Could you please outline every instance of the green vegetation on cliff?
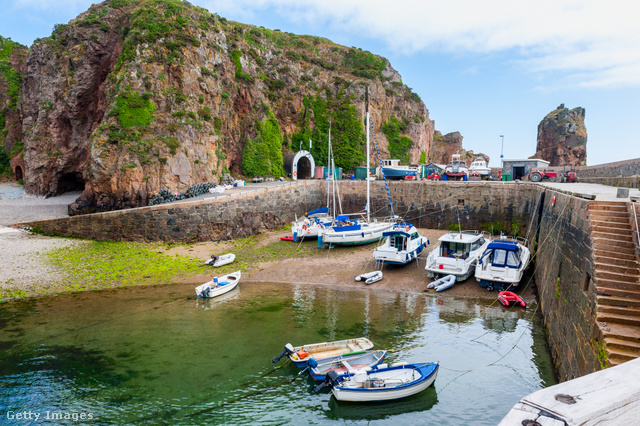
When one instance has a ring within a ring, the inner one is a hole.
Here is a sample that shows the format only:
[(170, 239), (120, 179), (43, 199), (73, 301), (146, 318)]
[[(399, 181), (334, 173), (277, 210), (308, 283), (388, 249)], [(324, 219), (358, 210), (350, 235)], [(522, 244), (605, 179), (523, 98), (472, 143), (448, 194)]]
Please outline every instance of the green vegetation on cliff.
[(12, 123), (6, 123), (9, 114), (17, 114), (17, 105), (20, 98), (23, 75), (12, 66), (11, 57), (15, 49), (23, 47), (21, 45), (10, 40), (0, 36), (0, 98), (7, 96), (6, 107), (3, 107), (4, 102), (0, 102), (0, 175), (6, 175), (11, 173), (11, 169), (9, 164), (10, 154), (5, 151), (5, 142), (9, 129)]
[(275, 115), (268, 109), (266, 122), (256, 122), (257, 135), (253, 140), (248, 138), (243, 151), (242, 166), (244, 173), (248, 176), (266, 176), (271, 175), (275, 177), (284, 176), (282, 148), (283, 140), (281, 130)]
[[(304, 102), (305, 111), (299, 124), (301, 130), (292, 136), (292, 144), (295, 149), (302, 143), (303, 148), (308, 146), (310, 138), (312, 142), (312, 147), (310, 151), (317, 165), (327, 166), (329, 130), (331, 127), (331, 136), (335, 162), (337, 167), (341, 167), (345, 171), (352, 170), (356, 167), (361, 166), (366, 160), (365, 147), (366, 139), (364, 126), (360, 121), (355, 107), (353, 103), (353, 97), (340, 92), (334, 97), (330, 91), (323, 96), (319, 94), (314, 98), (305, 95)], [(316, 125), (311, 129), (311, 117), (312, 113)]]
[(409, 164), (410, 162), (409, 150), (413, 146), (413, 142), (410, 138), (400, 135), (407, 130), (408, 121), (399, 121), (396, 117), (392, 117), (390, 121), (385, 123), (381, 126), (381, 130), (387, 137), (389, 142), (388, 149), (391, 158), (398, 159), (405, 164)]

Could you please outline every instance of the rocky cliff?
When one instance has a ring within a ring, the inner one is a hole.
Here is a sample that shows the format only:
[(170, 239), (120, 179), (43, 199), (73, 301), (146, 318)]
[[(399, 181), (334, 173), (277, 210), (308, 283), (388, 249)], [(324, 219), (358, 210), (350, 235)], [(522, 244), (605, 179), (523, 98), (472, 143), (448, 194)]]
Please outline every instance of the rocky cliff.
[[(18, 104), (20, 99), (23, 77), (26, 69), (27, 55), (27, 49), (23, 46), (0, 36), (0, 140), (5, 149), (2, 153), (18, 152), (22, 146), (21, 118), (19, 112)], [(8, 158), (6, 161), (8, 165)]]
[(548, 115), (539, 123), (538, 130), (536, 154), (529, 158), (536, 158), (545, 160), (550, 162), (550, 166), (561, 166), (568, 165), (575, 166), (586, 165), (586, 152), (587, 136), (586, 127), (584, 122), (585, 114), (585, 109), (580, 107), (570, 110), (562, 104)]
[[(346, 169), (364, 163), (364, 115), (368, 106), (383, 158), (397, 151), (409, 152), (409, 162), (416, 162), (424, 151), (429, 155), (434, 128), (424, 103), (402, 80), (386, 59), (358, 49), (339, 46), (324, 38), (301, 36), (232, 22), (181, 0), (109, 0), (94, 6), (65, 25), (57, 25), (50, 37), (39, 40), (29, 49), (19, 111), (24, 144), (25, 188), (31, 194), (50, 195), (72, 190), (85, 190), (71, 213), (141, 206), (162, 187), (179, 192), (194, 183), (215, 180), (225, 172), (250, 175), (265, 171), (276, 176), (282, 172), (282, 155), (313, 142), (311, 150), (318, 164), (323, 164), (329, 126), (338, 164)], [(391, 133), (388, 124), (398, 124)]]
[(438, 131), (435, 130), (431, 150), (430, 162), (447, 165), (450, 162), (453, 154), (460, 154), (462, 160), (466, 161), (467, 165), (477, 158), (484, 158), (488, 165), (491, 158), (487, 155), (482, 153), (475, 154), (473, 150), (465, 150), (462, 145), (463, 136), (458, 132), (454, 132), (443, 135)]

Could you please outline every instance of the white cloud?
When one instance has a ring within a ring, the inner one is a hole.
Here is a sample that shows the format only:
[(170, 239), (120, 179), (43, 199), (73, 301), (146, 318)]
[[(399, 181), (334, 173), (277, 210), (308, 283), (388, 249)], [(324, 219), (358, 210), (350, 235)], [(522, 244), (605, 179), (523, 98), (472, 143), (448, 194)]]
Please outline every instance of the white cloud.
[(408, 54), (424, 51), (455, 54), (508, 52), (521, 60), (515, 62), (531, 72), (558, 71), (579, 78), (574, 84), (589, 86), (617, 86), (640, 85), (638, 70), (640, 63), (640, 27), (637, 23), (637, 4), (630, 0), (595, 1), (591, 0), (481, 0), (408, 0), (391, 2), (387, 0), (253, 0), (193, 0), (198, 4), (220, 14), (250, 18), (266, 10), (274, 11), (284, 19), (308, 26), (311, 31), (327, 27), (332, 31), (362, 35), (380, 41), (392, 49)]

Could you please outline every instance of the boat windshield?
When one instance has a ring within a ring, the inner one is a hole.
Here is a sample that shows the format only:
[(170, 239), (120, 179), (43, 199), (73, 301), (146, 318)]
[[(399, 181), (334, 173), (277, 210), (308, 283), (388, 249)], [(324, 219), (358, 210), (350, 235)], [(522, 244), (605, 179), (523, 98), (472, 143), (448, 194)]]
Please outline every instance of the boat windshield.
[(441, 257), (452, 257), (465, 259), (468, 258), (470, 249), (470, 244), (461, 243), (457, 242), (443, 241), (441, 244)]
[(492, 264), (496, 266), (504, 266), (512, 268), (518, 268), (520, 265), (520, 261), (518, 257), (516, 252), (499, 249), (495, 249), (493, 255)]

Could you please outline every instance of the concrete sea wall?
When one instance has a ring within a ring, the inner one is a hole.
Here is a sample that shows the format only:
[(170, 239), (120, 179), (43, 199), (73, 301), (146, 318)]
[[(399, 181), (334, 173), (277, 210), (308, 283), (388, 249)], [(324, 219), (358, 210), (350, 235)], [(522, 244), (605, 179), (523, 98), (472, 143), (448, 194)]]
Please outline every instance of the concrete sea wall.
[[(532, 184), (512, 182), (420, 182), (389, 182), (389, 191), (394, 204), (394, 213), (420, 227), (428, 228), (457, 229), (458, 221), (463, 229), (475, 229), (527, 236), (534, 241), (537, 234), (537, 254), (534, 261), (536, 283), (539, 294), (539, 308), (546, 324), (548, 340), (560, 380), (567, 380), (601, 369), (603, 365), (600, 358), (602, 344), (597, 329), (595, 313), (595, 291), (591, 282), (594, 266), (587, 210), (588, 201)], [(44, 233), (105, 240), (148, 241), (191, 241), (222, 240), (244, 237), (266, 230), (278, 229), (303, 213), (326, 204), (327, 183), (317, 181), (303, 181), (285, 186), (215, 199), (162, 205), (30, 223)], [(339, 186), (343, 212), (361, 212), (366, 204), (366, 181), (341, 181)], [(373, 182), (371, 209), (374, 217), (390, 216), (391, 212), (384, 182)]]

